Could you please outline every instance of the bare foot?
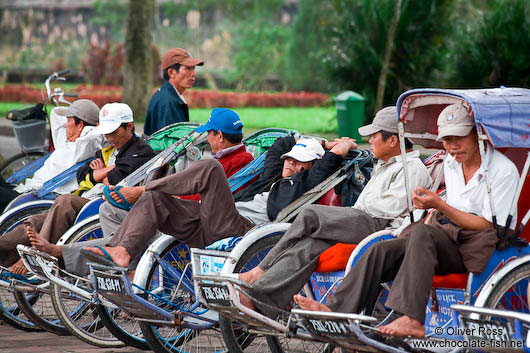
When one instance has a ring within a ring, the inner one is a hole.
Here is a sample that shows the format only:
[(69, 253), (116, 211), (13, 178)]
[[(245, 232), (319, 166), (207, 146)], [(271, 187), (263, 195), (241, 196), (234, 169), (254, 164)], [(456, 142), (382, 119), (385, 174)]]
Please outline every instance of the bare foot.
[[(127, 251), (123, 246), (119, 246), (115, 247), (103, 247), (107, 252), (116, 265), (122, 267), (127, 268), (129, 264), (131, 257)], [(98, 255), (105, 256), (102, 251), (98, 248), (94, 247), (87, 247), (86, 250)]]
[(299, 294), (295, 294), (293, 298), (296, 303), (300, 306), (300, 308), (304, 310), (319, 311), (331, 312), (332, 310), (327, 306), (323, 304), (312, 299), (306, 297)]
[(23, 262), (22, 259), (20, 259), (9, 268), (9, 272), (16, 274), (22, 275), (27, 273), (28, 271)]
[[(251, 285), (255, 283), (265, 272), (257, 265), (256, 267), (247, 272), (239, 273), (238, 277), (240, 280), (250, 284)], [(255, 311), (255, 306), (253, 302), (243, 293), (239, 292), (239, 295), (241, 304)]]
[(28, 225), (26, 225), (25, 228), (26, 233), (32, 245), (32, 247), (38, 250), (49, 254), (58, 258), (62, 258), (62, 252), (61, 247), (48, 241)]
[(400, 336), (425, 337), (425, 328), (423, 324), (416, 320), (405, 315), (393, 321), (389, 324), (384, 326), (379, 327), (381, 333), (389, 335)]
[(251, 285), (255, 283), (264, 273), (264, 269), (263, 271), (259, 266), (257, 266), (247, 272), (240, 273), (238, 274), (238, 278), (242, 281), (249, 283)]

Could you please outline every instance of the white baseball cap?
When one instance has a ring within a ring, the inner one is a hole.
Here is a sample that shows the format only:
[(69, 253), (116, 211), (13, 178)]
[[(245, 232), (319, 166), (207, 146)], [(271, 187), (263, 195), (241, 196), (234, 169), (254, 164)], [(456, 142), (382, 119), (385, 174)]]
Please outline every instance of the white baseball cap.
[(289, 157), (294, 159), (300, 162), (309, 162), (317, 159), (321, 159), (325, 152), (320, 142), (313, 138), (305, 138), (297, 141), (297, 142), (289, 152), (282, 155), (281, 158), (284, 159)]
[(100, 134), (109, 134), (113, 132), (119, 128), (121, 124), (126, 123), (133, 122), (133, 113), (131, 109), (127, 104), (123, 103), (109, 103), (104, 105), (101, 109), (99, 113), (99, 124), (97, 128), (96, 132)]

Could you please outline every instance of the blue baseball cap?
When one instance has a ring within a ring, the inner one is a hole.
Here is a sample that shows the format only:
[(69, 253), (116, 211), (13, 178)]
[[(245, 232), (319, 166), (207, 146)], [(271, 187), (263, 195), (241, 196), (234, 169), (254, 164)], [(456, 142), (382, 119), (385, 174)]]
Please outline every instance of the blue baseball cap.
[(243, 124), (240, 119), (237, 113), (231, 109), (223, 108), (214, 108), (206, 124), (205, 124), (195, 129), (196, 132), (204, 132), (212, 130), (220, 131), (226, 134), (242, 134)]

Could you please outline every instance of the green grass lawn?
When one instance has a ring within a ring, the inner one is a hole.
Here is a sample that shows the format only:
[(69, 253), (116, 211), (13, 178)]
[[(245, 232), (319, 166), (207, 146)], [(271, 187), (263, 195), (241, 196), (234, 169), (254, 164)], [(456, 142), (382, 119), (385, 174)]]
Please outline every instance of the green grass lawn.
[[(253, 131), (268, 127), (277, 127), (294, 129), (305, 134), (317, 134), (335, 137), (337, 132), (336, 110), (335, 107), (313, 107), (303, 108), (293, 107), (271, 108), (260, 108), (247, 107), (235, 109), (240, 116), (247, 131)], [(190, 120), (203, 123), (207, 121), (211, 111), (209, 108), (196, 108), (190, 110)], [(0, 117), (5, 117), (8, 111), (32, 106), (30, 103), (18, 103), (0, 102)], [(48, 106), (49, 110), (54, 106)]]

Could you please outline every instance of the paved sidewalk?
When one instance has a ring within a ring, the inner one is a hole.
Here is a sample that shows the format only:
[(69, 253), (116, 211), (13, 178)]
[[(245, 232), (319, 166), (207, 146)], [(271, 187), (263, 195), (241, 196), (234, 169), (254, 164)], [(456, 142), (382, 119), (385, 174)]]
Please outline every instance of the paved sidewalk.
[(46, 332), (28, 332), (16, 329), (0, 321), (0, 353), (92, 353), (134, 353), (147, 352), (130, 347), (126, 347), (117, 349), (99, 348), (83, 342), (75, 337), (69, 336), (60, 336)]

